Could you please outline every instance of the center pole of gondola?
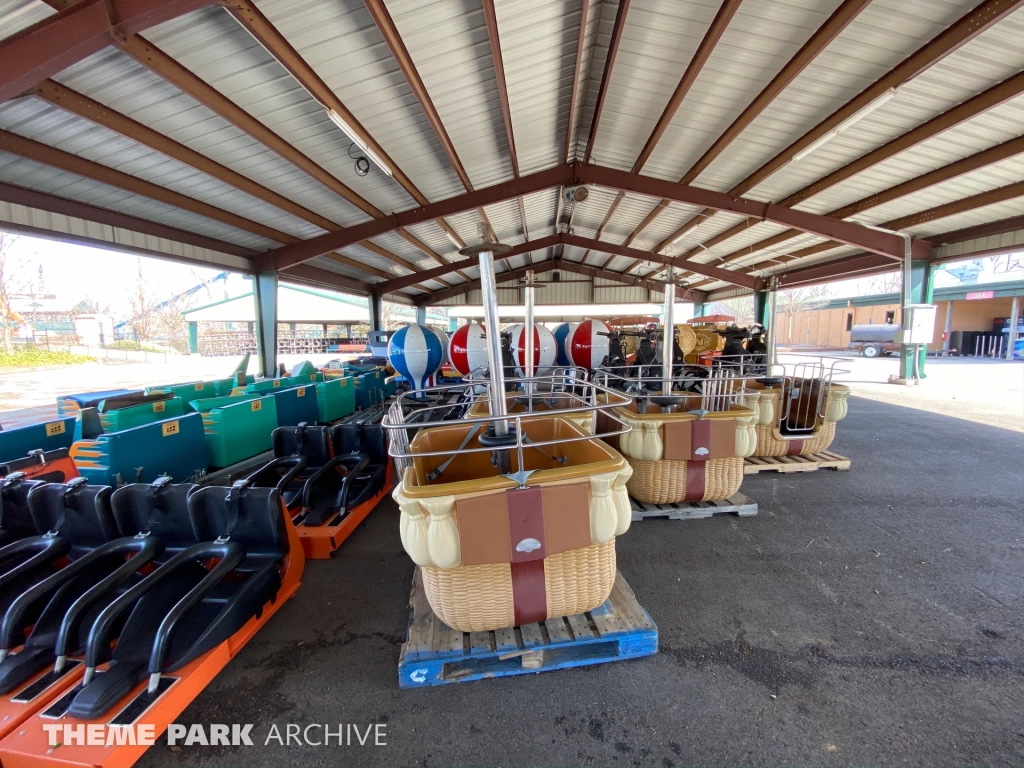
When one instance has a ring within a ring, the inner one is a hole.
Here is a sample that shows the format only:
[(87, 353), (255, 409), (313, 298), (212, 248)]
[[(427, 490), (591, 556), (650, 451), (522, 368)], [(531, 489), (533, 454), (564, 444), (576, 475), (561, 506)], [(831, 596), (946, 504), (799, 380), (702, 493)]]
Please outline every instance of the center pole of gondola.
[(673, 267), (669, 265), (664, 295), (663, 323), (664, 327), (662, 346), (662, 371), (663, 377), (662, 392), (663, 396), (670, 396), (672, 391), (672, 377), (674, 357), (674, 313), (675, 295), (674, 272)]
[(535, 344), (534, 335), (535, 331), (534, 310), (534, 270), (527, 270), (524, 285), (525, 325), (524, 330), (525, 346), (524, 344), (525, 364), (524, 370), (527, 381), (526, 390), (528, 395), (532, 395), (534, 391), (534, 385), (532, 381), (535, 375)]
[(486, 332), (488, 364), (490, 373), (489, 390), (490, 414), (498, 419), (494, 422), (494, 437), (503, 438), (508, 435), (507, 411), (505, 395), (505, 383), (501, 344), (496, 283), (494, 268), (494, 255), (508, 253), (512, 247), (494, 241), (486, 227), (481, 227), (482, 243), (466, 247), (459, 252), (464, 256), (478, 256), (480, 275), (482, 299)]

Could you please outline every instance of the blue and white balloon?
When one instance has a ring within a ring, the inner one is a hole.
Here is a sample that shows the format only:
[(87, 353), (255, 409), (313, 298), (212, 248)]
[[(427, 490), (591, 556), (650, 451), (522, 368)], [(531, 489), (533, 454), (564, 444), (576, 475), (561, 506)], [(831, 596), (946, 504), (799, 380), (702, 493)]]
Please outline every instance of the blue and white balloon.
[(556, 358), (555, 362), (557, 366), (566, 367), (570, 367), (572, 364), (566, 354), (565, 345), (565, 341), (570, 331), (570, 323), (564, 322), (551, 329), (555, 340), (556, 354)]
[(431, 379), (441, 366), (446, 355), (440, 337), (432, 329), (417, 325), (408, 325), (398, 330), (391, 338), (388, 345), (388, 358), (391, 365), (398, 373), (408, 380), (416, 390), (423, 389), (429, 386)]

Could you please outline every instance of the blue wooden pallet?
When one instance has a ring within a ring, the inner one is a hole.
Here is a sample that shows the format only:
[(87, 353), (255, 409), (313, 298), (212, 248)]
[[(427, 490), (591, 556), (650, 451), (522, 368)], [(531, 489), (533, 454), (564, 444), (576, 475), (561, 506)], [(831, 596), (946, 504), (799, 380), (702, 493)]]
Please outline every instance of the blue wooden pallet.
[(621, 573), (617, 573), (610, 597), (602, 606), (589, 612), (543, 622), (485, 632), (464, 633), (448, 627), (432, 611), (425, 595), (421, 573), (417, 567), (410, 599), (410, 618), (407, 640), (402, 646), (399, 662), (399, 687), (414, 688), (545, 671), (637, 658), (657, 654), (658, 630), (647, 611), (640, 606)]

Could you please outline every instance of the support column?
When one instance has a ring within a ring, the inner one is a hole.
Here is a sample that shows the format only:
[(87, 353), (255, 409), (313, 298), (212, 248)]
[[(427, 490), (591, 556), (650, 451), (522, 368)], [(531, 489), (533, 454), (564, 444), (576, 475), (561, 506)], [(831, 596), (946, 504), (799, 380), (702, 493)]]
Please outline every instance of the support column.
[(426, 305), (417, 305), (415, 309), (415, 320), (417, 325), (424, 326), (426, 325), (426, 319), (427, 309)]
[(753, 294), (754, 322), (766, 328), (767, 328), (769, 319), (769, 298), (767, 290), (755, 290)]
[(944, 338), (942, 344), (942, 351), (948, 353), (949, 349), (954, 302), (952, 299), (947, 302), (946, 313), (944, 327)]
[(256, 311), (256, 331), (260, 374), (265, 377), (274, 377), (277, 372), (277, 299), (278, 277), (277, 272), (261, 272), (253, 280)]
[(381, 295), (377, 292), (371, 292), (368, 298), (369, 305), (370, 323), (370, 331), (378, 331), (382, 330), (383, 320), (383, 316), (382, 305), (383, 301)]
[(188, 321), (189, 354), (198, 354), (198, 321)]
[[(904, 294), (906, 304), (932, 304), (933, 288), (933, 272), (931, 268), (931, 262), (927, 260), (912, 260), (910, 272), (909, 291)], [(917, 355), (918, 371), (921, 379), (927, 378), (925, 371), (925, 362), (928, 348), (924, 345), (904, 345), (901, 350), (900, 377), (904, 379), (909, 379), (913, 373), (914, 356)], [(906, 328), (906, 318), (901, 318), (901, 324)]]
[(698, 318), (704, 316), (706, 310), (705, 306), (705, 302), (700, 300), (694, 299), (693, 304), (694, 308), (693, 312), (694, 318)]
[(1012, 300), (1010, 323), (1007, 341), (1006, 359), (1012, 361), (1014, 357), (1015, 342), (1017, 337), (1017, 328), (1020, 316), (1020, 297), (1014, 296)]

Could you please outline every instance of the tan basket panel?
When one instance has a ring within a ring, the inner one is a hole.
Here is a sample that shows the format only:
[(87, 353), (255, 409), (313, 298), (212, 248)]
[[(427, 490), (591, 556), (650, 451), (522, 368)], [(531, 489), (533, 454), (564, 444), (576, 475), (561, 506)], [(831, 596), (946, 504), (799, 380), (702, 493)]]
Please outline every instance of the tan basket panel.
[[(779, 439), (776, 433), (776, 424), (760, 425), (756, 426), (757, 438), (757, 444), (753, 457), (775, 457), (787, 455), (790, 441)], [(834, 439), (835, 434), (836, 422), (825, 421), (819, 429), (810, 437), (805, 439), (800, 455), (807, 455), (821, 452), (828, 449)]]
[(514, 625), (514, 609), (510, 563), (499, 563), (444, 569), (433, 567), (423, 567), (424, 586), (428, 601), (435, 614), (446, 624), (454, 629), (466, 632), (485, 631)]
[[(666, 460), (658, 461), (647, 461), (626, 457), (634, 471), (627, 483), (628, 493), (638, 501), (654, 504), (670, 504), (682, 502), (686, 499), (687, 462)], [(719, 500), (729, 498), (738, 491), (743, 478), (743, 459), (738, 457), (707, 460), (705, 471), (705, 491), (702, 501)]]
[(546, 587), (546, 597), (549, 617), (570, 616), (597, 608), (608, 599), (615, 579), (616, 565), (615, 538), (608, 542), (572, 550), (548, 557), (544, 560)]

